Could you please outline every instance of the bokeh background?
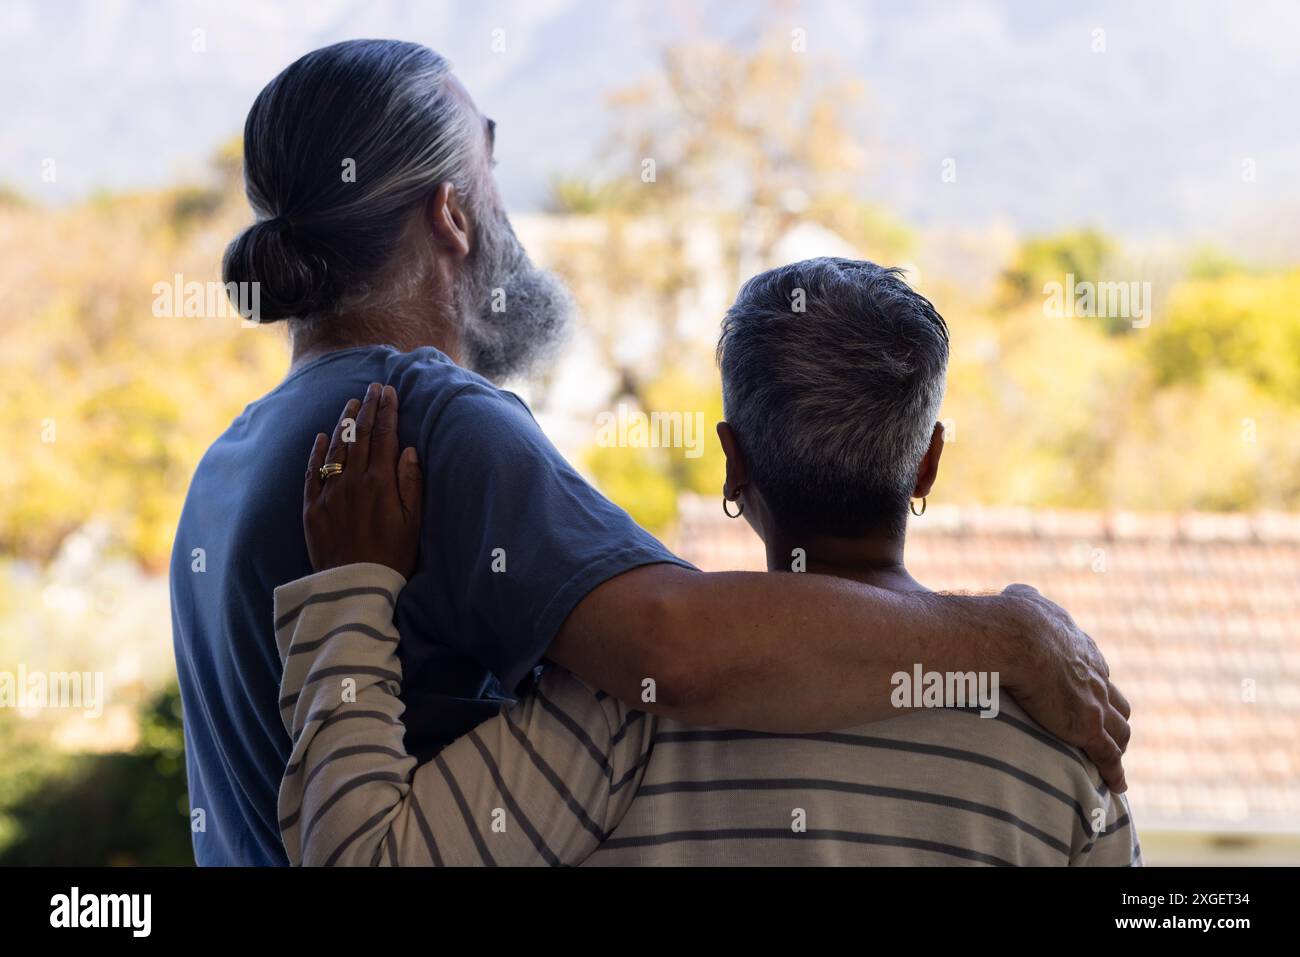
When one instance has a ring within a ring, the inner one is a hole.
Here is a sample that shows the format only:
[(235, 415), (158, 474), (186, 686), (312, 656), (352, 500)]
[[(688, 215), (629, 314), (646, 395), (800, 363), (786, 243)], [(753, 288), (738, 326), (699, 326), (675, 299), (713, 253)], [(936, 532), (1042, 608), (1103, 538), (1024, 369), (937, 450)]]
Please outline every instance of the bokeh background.
[[(744, 527), (720, 516), (721, 459), (710, 433), (721, 411), (712, 347), (719, 319), (742, 279), (765, 267), (813, 255), (851, 255), (903, 267), (946, 317), (953, 332), (944, 468), (925, 517), (914, 521), (908, 563), (933, 588), (980, 590), (1026, 580), (1068, 606), (1101, 643), (1136, 708), (1130, 794), (1148, 863), (1300, 861), (1300, 131), (1300, 8), (1284, 3), (761, 3), (564, 0), (503, 2), (5, 2), (0, 16), (0, 414), (11, 449), (0, 475), (0, 672), (101, 672), (108, 692), (103, 712), (0, 706), (0, 863), (191, 863), (165, 566), (188, 479), (202, 452), (240, 410), (280, 380), (288, 360), (283, 334), (220, 315), (156, 318), (155, 283), (217, 279), (223, 246), (250, 218), (240, 179), (242, 117), (259, 89), (299, 54), (345, 37), (382, 36), (421, 41), (447, 55), (482, 109), (497, 120), (498, 177), (518, 231), (536, 258), (568, 278), (583, 312), (579, 331), (554, 369), (519, 387), (554, 440), (610, 497), (704, 568), (762, 567), (762, 551)], [(703, 416), (703, 451), (601, 445), (597, 418), (619, 408)], [(1074, 281), (1136, 283), (1150, 293), (1148, 317), (1057, 315), (1045, 289)]]

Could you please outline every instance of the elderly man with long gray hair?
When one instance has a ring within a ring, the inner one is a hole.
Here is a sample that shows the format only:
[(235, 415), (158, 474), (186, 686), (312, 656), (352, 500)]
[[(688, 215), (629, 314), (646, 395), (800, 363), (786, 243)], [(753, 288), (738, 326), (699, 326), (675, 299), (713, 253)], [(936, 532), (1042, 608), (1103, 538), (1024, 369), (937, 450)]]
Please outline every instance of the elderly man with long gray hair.
[[(284, 770), (302, 773), (302, 750), (321, 729), (368, 736), (367, 711), (350, 704), (326, 718), (318, 694), (369, 699), (401, 688), (404, 726), (395, 722), (396, 698), (379, 721), (397, 736), (381, 746), (365, 738), (332, 754), (336, 770), (367, 756), (414, 763), (433, 773), (486, 734), (521, 734), (531, 766), (567, 789), (564, 773), (544, 760), (517, 707), (548, 709), (545, 686), (533, 694), (548, 664), (566, 669), (610, 718), (609, 745), (639, 745), (658, 719), (775, 733), (826, 732), (889, 718), (891, 676), (921, 660), (935, 670), (999, 672), (1003, 686), (1047, 730), (1088, 751), (1114, 787), (1122, 789), (1128, 706), (1108, 680), (1106, 662), (1065, 612), (1023, 585), (990, 597), (947, 596), (828, 574), (702, 573), (677, 557), (594, 491), (545, 439), (524, 402), (495, 386), (554, 350), (571, 311), (564, 287), (533, 265), (511, 231), (492, 175), (496, 125), (477, 109), (444, 60), (422, 45), (384, 40), (349, 41), (309, 53), (272, 80), (254, 101), (243, 132), (246, 191), (257, 220), (228, 246), (223, 269), (228, 283), (257, 283), (261, 323), (285, 322), (293, 355), (284, 381), (252, 402), (211, 447), (196, 470), (176, 535), (171, 569), (173, 631), (184, 709), (191, 808), (204, 810), (205, 828), (194, 830), (195, 856), (201, 864), (288, 864), (281, 834), (338, 834), (309, 799), (302, 811), (276, 809)], [(354, 491), (371, 530), (343, 551), (349, 561), (391, 564), (386, 583), (315, 590), (319, 577), (273, 613), (273, 593), (317, 569), (334, 525), (317, 526), (312, 542), (301, 522), (303, 459), (314, 437), (342, 424), (332, 444), (319, 438), (309, 479), (329, 498), (365, 477), (376, 495)], [(414, 802), (385, 812), (409, 814), (416, 830), (388, 830), (369, 855), (397, 861), (419, 839), (430, 860), (440, 859), (434, 826)], [(622, 762), (590, 739), (587, 724), (577, 724), (569, 760), (593, 760), (612, 791), (645, 770)], [(396, 535), (405, 528), (377, 508), (398, 475), (413, 500), (402, 515), (423, 515), (417, 542)], [(286, 668), (276, 638), (319, 623), (318, 612), (364, 615), (351, 601), (379, 600), (381, 612), (341, 621), (287, 650)], [(551, 822), (519, 815), (504, 823), (511, 836), (542, 834)], [(758, 518), (759, 474), (730, 488)], [(457, 813), (477, 815), (454, 775), (442, 775)], [(560, 806), (603, 839), (612, 819)], [(281, 714), (313, 703), (303, 726), (286, 736)], [(405, 798), (409, 782), (376, 769), (391, 797)], [(383, 665), (364, 665), (351, 656), (390, 652)], [(311, 844), (330, 859), (342, 840)], [(396, 446), (413, 449), (385, 475)], [(578, 852), (549, 850), (544, 860), (571, 860)]]

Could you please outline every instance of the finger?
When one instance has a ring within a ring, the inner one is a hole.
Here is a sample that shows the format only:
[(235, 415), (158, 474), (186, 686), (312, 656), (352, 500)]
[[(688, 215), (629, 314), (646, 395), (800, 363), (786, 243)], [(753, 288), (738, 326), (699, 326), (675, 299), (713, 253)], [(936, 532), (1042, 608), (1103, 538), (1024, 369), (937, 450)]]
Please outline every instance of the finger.
[(1122, 714), (1112, 706), (1108, 707), (1105, 722), (1106, 731), (1118, 746), (1121, 752), (1126, 752), (1131, 734), (1131, 730), (1128, 722)]
[(369, 468), (383, 470), (386, 475), (392, 475), (397, 465), (398, 451), (397, 426), (398, 418), (398, 397), (395, 388), (387, 384), (381, 391), (371, 439)]
[(328, 437), (321, 432), (315, 438), (310, 454), (305, 477), (304, 498), (304, 507), (318, 498), (322, 489), (322, 482), (319, 471), (320, 467), (325, 463), (328, 446)]
[[(1108, 664), (1103, 657), (1090, 636), (1087, 636), (1089, 641), (1092, 642), (1092, 646), (1095, 653), (1094, 656), (1093, 666), (1109, 684), (1110, 673)], [(1070, 623), (1074, 624), (1072, 618)]]
[(398, 463), (397, 472), (399, 497), (404, 515), (417, 529), (421, 519), (423, 496), (423, 478), (416, 451), (412, 446), (403, 451)]
[(1132, 711), (1131, 706), (1127, 699), (1119, 689), (1112, 683), (1108, 682), (1108, 698), (1110, 702), (1119, 712), (1125, 719), (1130, 718)]
[(356, 419), (356, 432), (355, 441), (349, 452), (349, 463), (357, 474), (365, 471), (368, 466), (371, 451), (370, 447), (371, 437), (377, 414), (380, 397), (382, 390), (378, 383), (371, 383), (368, 387)]
[(346, 465), (349, 459), (349, 443), (344, 441), (348, 424), (354, 422), (360, 405), (359, 399), (351, 399), (346, 403), (333, 432), (324, 464), (335, 464)]
[(1122, 751), (1108, 733), (1103, 731), (1084, 748), (1096, 766), (1107, 786), (1115, 793), (1123, 793), (1127, 788), (1122, 761)]

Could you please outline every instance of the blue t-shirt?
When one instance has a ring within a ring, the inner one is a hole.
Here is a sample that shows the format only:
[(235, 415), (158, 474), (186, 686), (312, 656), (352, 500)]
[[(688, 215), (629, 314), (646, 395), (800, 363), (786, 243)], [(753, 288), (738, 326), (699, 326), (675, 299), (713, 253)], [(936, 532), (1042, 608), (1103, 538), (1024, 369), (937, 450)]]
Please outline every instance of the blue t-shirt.
[(500, 703), (527, 689), (553, 637), (574, 606), (595, 587), (622, 572), (651, 563), (681, 561), (581, 478), (543, 435), (524, 403), (430, 348), (404, 354), (386, 346), (335, 351), (296, 370), (275, 390), (248, 406), (206, 453), (192, 480), (175, 540), (170, 573), (174, 640), (182, 696), (194, 850), (200, 865), (286, 865), (277, 822), (277, 791), (291, 747), (277, 708), (281, 671), (272, 622), (274, 588), (311, 572), (302, 525), (303, 476), (314, 435), (331, 432), (347, 399), (361, 396), (370, 381), (394, 385), (400, 395), (400, 442), (417, 447), (426, 482), (420, 560), (397, 604), (408, 749), (423, 760), (499, 711)]

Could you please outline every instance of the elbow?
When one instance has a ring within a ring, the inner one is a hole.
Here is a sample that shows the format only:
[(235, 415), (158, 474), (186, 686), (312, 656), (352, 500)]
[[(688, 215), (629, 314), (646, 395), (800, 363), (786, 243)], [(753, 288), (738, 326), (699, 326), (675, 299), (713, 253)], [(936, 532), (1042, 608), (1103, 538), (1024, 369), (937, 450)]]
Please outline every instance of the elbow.
[(654, 600), (647, 614), (646, 644), (641, 658), (643, 663), (638, 708), (687, 723), (706, 725), (723, 723), (721, 689), (725, 687), (724, 668), (713, 652), (712, 643), (697, 634), (681, 604), (674, 602), (669, 595)]
[(674, 663), (655, 669), (658, 676), (652, 685), (642, 682), (642, 709), (685, 723), (706, 726), (725, 723), (716, 683), (706, 675), (685, 665)]

